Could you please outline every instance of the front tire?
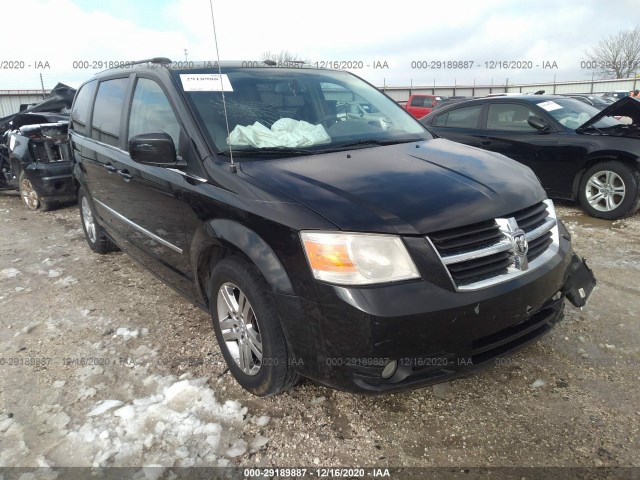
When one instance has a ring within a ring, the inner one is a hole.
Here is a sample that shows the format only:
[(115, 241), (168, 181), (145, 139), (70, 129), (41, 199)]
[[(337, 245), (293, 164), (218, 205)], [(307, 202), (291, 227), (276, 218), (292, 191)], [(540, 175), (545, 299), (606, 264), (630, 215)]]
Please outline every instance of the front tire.
[(210, 311), (216, 336), (222, 353), (232, 375), (243, 388), (257, 396), (268, 396), (275, 395), (292, 387), (300, 379), (292, 365), (292, 360), (273, 300), (269, 294), (268, 287), (260, 272), (251, 264), (238, 256), (232, 256), (222, 260), (213, 268), (209, 284)]
[(111, 252), (117, 249), (104, 230), (97, 221), (91, 200), (86, 194), (82, 187), (78, 192), (78, 202), (83, 230), (88, 244), (92, 251), (96, 253), (103, 254)]
[(638, 209), (639, 203), (638, 193), (639, 179), (639, 174), (620, 162), (612, 161), (597, 164), (586, 171), (580, 183), (578, 195), (580, 203), (585, 211), (591, 216), (611, 220), (615, 220), (634, 213)]

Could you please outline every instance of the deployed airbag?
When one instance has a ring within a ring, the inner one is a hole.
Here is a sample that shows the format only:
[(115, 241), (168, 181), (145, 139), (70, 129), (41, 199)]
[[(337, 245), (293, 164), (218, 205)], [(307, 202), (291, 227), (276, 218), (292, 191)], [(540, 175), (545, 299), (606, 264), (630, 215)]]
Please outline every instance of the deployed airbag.
[(256, 122), (252, 125), (245, 126), (237, 125), (230, 134), (227, 140), (228, 145), (250, 146), (256, 148), (283, 147), (296, 148), (316, 145), (330, 143), (331, 139), (322, 125), (314, 125), (304, 121), (287, 118), (283, 118), (276, 121), (270, 129), (258, 122)]

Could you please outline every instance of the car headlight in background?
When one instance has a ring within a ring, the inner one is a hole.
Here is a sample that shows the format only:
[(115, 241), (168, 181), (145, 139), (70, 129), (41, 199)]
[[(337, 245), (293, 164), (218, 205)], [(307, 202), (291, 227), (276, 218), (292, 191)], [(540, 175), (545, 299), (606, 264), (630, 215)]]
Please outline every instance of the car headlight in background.
[(344, 285), (362, 285), (391, 282), (410, 279), (419, 278), (419, 274), (400, 237), (392, 235), (330, 232), (302, 231), (301, 236), (305, 252), (315, 278), (327, 282)]

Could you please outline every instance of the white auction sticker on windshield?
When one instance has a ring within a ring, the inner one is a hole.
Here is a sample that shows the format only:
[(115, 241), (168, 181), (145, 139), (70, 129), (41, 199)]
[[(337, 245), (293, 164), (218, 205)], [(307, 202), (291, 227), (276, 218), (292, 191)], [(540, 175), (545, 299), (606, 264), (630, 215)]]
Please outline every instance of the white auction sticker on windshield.
[(544, 102), (538, 103), (537, 105), (545, 110), (550, 112), (551, 111), (564, 108), (562, 106), (553, 101), (546, 101)]
[(189, 92), (220, 92), (218, 91), (232, 92), (233, 89), (227, 74), (180, 74), (180, 77), (184, 91)]

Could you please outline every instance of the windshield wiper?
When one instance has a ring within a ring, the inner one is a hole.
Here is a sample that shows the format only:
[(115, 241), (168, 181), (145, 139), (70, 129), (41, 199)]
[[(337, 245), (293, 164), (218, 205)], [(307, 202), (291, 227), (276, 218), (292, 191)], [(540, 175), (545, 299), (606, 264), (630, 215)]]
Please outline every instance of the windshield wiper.
[(408, 139), (397, 140), (399, 139), (390, 140), (366, 139), (346, 143), (337, 145), (330, 148), (319, 151), (322, 153), (326, 153), (347, 150), (353, 147), (369, 146), (373, 147), (378, 146), (384, 146), (405, 143), (409, 143), (424, 140), (420, 138), (412, 138)]
[(580, 127), (576, 129), (577, 134), (578, 133), (583, 132), (589, 130), (594, 130), (599, 133), (602, 134), (604, 134), (604, 132), (599, 128), (594, 125), (590, 125), (586, 127)]
[(273, 154), (294, 156), (307, 155), (318, 153), (317, 151), (303, 149), (299, 149), (283, 147), (267, 147), (263, 148), (252, 148), (232, 149), (222, 150), (217, 152), (218, 155), (230, 156), (232, 152), (234, 156), (245, 156), (268, 155), (275, 155)]

